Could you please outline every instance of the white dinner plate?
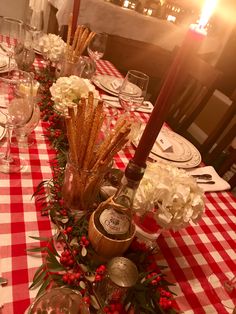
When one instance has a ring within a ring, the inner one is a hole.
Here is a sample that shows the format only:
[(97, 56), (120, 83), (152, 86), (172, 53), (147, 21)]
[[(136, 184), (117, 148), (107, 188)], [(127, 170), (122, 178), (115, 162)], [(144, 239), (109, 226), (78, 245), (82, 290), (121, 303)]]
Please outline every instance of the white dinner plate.
[(10, 67), (8, 65), (8, 57), (6, 56), (1, 56), (0, 63), (0, 65), (2, 64), (3, 66), (0, 66), (0, 71), (0, 73), (5, 73), (14, 69), (15, 67), (16, 69), (16, 63), (14, 59), (11, 60)]
[(104, 75), (97, 75), (93, 77), (92, 82), (98, 87), (106, 92), (115, 96), (118, 96), (118, 89), (112, 88), (114, 87), (110, 84), (115, 80), (116, 80), (117, 84), (121, 85), (123, 81), (123, 78), (118, 78), (114, 76)]
[[(164, 162), (168, 164), (171, 164), (179, 168), (185, 168), (183, 169), (193, 168), (199, 165), (201, 161), (201, 155), (197, 148), (190, 142), (180, 135), (170, 130), (163, 126), (164, 135), (165, 134), (172, 145), (173, 151), (164, 151), (159, 148), (158, 145), (154, 145), (154, 148), (148, 156), (154, 160)], [(141, 136), (133, 142), (134, 146), (136, 147)], [(183, 152), (183, 159), (181, 156), (181, 152)]]
[[(166, 137), (171, 145), (167, 150), (163, 150), (160, 145), (159, 146), (157, 139), (152, 148), (152, 153), (158, 156), (171, 161), (178, 162), (184, 162), (189, 161), (192, 157), (192, 152), (187, 142), (183, 137), (167, 128), (168, 127), (162, 127), (161, 131), (160, 132), (164, 135), (162, 136)], [(141, 131), (141, 132), (137, 139), (135, 139), (134, 144), (136, 146), (140, 139), (145, 126), (143, 124)]]

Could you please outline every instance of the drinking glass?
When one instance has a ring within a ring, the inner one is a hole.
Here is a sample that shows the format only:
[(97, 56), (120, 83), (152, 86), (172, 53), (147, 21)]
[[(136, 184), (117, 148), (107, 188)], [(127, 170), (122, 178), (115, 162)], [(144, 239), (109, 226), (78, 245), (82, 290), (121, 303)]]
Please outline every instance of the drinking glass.
[(38, 89), (40, 84), (35, 80), (33, 80), (32, 94), (33, 110), (32, 116), (30, 120), (26, 124), (21, 127), (15, 128), (14, 131), (17, 141), (12, 143), (12, 146), (25, 147), (29, 147), (36, 143), (34, 136), (33, 138), (32, 134), (33, 130), (36, 128), (40, 120), (40, 109), (38, 103), (38, 99), (37, 95)]
[(12, 70), (7, 73), (3, 74), (0, 78), (0, 115), (1, 117), (0, 124), (6, 128), (7, 143), (5, 153), (1, 155), (0, 162), (0, 172), (8, 173), (17, 172), (21, 171), (27, 163), (23, 160), (18, 157), (11, 154), (11, 142), (13, 130), (23, 126), (29, 122), (32, 116), (33, 111), (32, 90), (32, 78), (30, 74), (26, 72), (19, 70)]
[(220, 299), (223, 306), (228, 310), (233, 310), (235, 306), (235, 305), (233, 301), (233, 297), (235, 292), (236, 286), (236, 276), (234, 272), (224, 272), (216, 274), (212, 274), (207, 277), (210, 284), (217, 294), (217, 295)]
[(97, 61), (103, 57), (105, 52), (107, 41), (108, 35), (105, 33), (97, 33), (90, 42), (87, 48), (88, 53), (90, 57), (94, 62), (96, 64)]
[(42, 10), (36, 11), (31, 10), (27, 18), (27, 27), (29, 31), (28, 30), (28, 35), (26, 32), (26, 37), (32, 38), (33, 43), (32, 45), (35, 51), (41, 54), (41, 49), (39, 45), (39, 41), (42, 36), (43, 36), (44, 32), (44, 15)]
[(129, 70), (126, 75), (124, 81), (119, 89), (118, 96), (121, 107), (124, 111), (126, 118), (130, 120), (132, 128), (131, 129), (130, 140), (134, 139), (138, 134), (141, 128), (141, 124), (137, 116), (133, 112), (137, 110), (140, 106), (141, 107), (145, 98), (149, 81), (149, 77), (144, 73), (140, 72), (136, 70)]
[(8, 68), (10, 69), (14, 55), (23, 49), (23, 42), (24, 38), (23, 31), (23, 22), (20, 20), (7, 17), (3, 17), (1, 20), (0, 27), (0, 32), (3, 36), (4, 44), (1, 44), (3, 50), (4, 50), (8, 57)]
[(23, 147), (29, 147), (35, 144), (36, 142), (35, 138), (32, 135), (33, 130), (36, 128), (40, 120), (40, 109), (36, 101), (34, 101), (33, 112), (32, 116), (28, 123), (27, 122), (24, 126), (17, 128), (16, 127), (14, 132), (16, 137), (16, 139), (17, 141), (14, 146)]

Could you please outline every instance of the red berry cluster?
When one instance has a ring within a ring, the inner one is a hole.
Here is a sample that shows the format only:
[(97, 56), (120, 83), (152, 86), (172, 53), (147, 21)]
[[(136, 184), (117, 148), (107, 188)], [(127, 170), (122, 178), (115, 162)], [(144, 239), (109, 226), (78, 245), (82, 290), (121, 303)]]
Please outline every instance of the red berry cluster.
[(108, 307), (107, 305), (104, 309), (104, 312), (107, 314), (122, 314), (126, 313), (124, 309), (122, 304), (119, 302), (117, 303), (111, 303)]
[(146, 279), (149, 279), (155, 277), (153, 280), (151, 280), (150, 284), (154, 286), (157, 286), (158, 284), (161, 280), (161, 276), (158, 276), (158, 273), (154, 272), (151, 273), (146, 276)]
[(69, 272), (63, 275), (62, 279), (65, 284), (73, 286), (79, 286), (80, 282), (83, 278), (83, 273), (79, 271), (70, 273)]
[(170, 309), (172, 306), (172, 300), (169, 299), (165, 297), (161, 297), (159, 301), (159, 305), (165, 310)]
[[(69, 250), (68, 249), (64, 249), (64, 250), (61, 254), (60, 258), (60, 262), (63, 266), (71, 268), (74, 266), (75, 262), (75, 260), (73, 256)], [(75, 249), (73, 252), (74, 256), (76, 256), (78, 252)]]
[(70, 235), (73, 230), (73, 227), (72, 226), (68, 226), (67, 228), (63, 230), (63, 233), (68, 235), (69, 233)]
[(82, 235), (79, 242), (80, 245), (86, 247), (88, 246), (90, 242), (89, 241), (85, 235)]
[(95, 282), (99, 282), (104, 278), (106, 270), (106, 266), (105, 265), (101, 265), (96, 269), (95, 274)]
[(61, 210), (59, 211), (62, 216), (67, 216), (68, 214), (67, 209), (65, 208), (61, 208), (63, 209), (59, 209)]

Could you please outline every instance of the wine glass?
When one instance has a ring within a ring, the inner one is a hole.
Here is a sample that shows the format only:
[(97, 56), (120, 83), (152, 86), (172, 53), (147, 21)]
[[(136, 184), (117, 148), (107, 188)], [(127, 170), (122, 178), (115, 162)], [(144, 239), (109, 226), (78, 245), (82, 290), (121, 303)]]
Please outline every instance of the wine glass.
[(33, 113), (31, 119), (24, 125), (20, 127), (14, 129), (14, 133), (18, 142), (12, 143), (13, 146), (23, 147), (27, 147), (32, 146), (36, 142), (33, 136), (32, 135), (33, 130), (36, 128), (40, 120), (40, 109), (38, 103), (37, 92), (40, 84), (35, 80), (34, 80), (32, 84), (33, 84), (32, 93), (33, 109)]
[(223, 273), (212, 274), (209, 276), (207, 278), (212, 287), (215, 291), (220, 299), (223, 306), (228, 310), (233, 310), (235, 306), (235, 305), (233, 301), (233, 297), (236, 287), (236, 275), (232, 272), (221, 272)]
[(32, 89), (32, 78), (30, 74), (26, 72), (19, 70), (12, 70), (7, 73), (3, 74), (0, 78), (0, 111), (1, 117), (0, 124), (6, 128), (7, 143), (5, 153), (1, 155), (0, 162), (0, 172), (7, 173), (19, 172), (25, 167), (27, 163), (23, 160), (18, 157), (11, 154), (11, 142), (13, 130), (16, 128), (22, 127), (30, 121), (33, 112)]
[(28, 18), (28, 22), (27, 26), (28, 32), (26, 32), (26, 37), (29, 37), (29, 40), (33, 39), (32, 40), (33, 44), (32, 45), (35, 51), (41, 54), (41, 49), (39, 45), (39, 41), (42, 36), (43, 36), (44, 32), (44, 16), (43, 11), (37, 11), (39, 12), (32, 11)]
[(127, 73), (123, 82), (119, 89), (118, 96), (121, 107), (124, 111), (124, 115), (130, 120), (132, 127), (130, 136), (131, 140), (135, 138), (140, 130), (141, 124), (137, 116), (133, 112), (137, 110), (140, 106), (141, 107), (145, 98), (149, 81), (149, 77), (146, 74), (136, 70), (129, 70)]
[(23, 22), (20, 20), (8, 17), (2, 17), (0, 25), (0, 32), (3, 36), (4, 44), (1, 45), (8, 57), (8, 68), (10, 69), (12, 64), (12, 60), (16, 52), (18, 54), (23, 48)]
[(108, 35), (105, 33), (97, 33), (90, 42), (87, 48), (87, 49), (89, 56), (94, 62), (96, 64), (97, 61), (103, 57), (105, 52), (107, 41)]

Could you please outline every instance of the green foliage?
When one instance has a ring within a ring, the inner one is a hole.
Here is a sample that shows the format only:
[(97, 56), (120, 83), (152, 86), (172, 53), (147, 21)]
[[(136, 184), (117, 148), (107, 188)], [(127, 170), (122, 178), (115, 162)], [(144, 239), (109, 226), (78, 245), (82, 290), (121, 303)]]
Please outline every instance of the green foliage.
[[(34, 276), (30, 289), (39, 288), (37, 296), (50, 287), (57, 286), (66, 286), (80, 291), (85, 296), (90, 296), (92, 301), (95, 297), (93, 289), (96, 284), (96, 272), (98, 268), (102, 263), (96, 255), (88, 240), (88, 223), (90, 212), (86, 213), (81, 219), (77, 217), (65, 207), (62, 197), (62, 188), (68, 145), (63, 123), (60, 114), (54, 111), (49, 89), (53, 81), (50, 72), (43, 72), (37, 77), (41, 83), (41, 97), (39, 103), (43, 120), (48, 124), (46, 136), (52, 147), (56, 149), (56, 156), (51, 162), (52, 171), (53, 175), (51, 179), (43, 181), (37, 187), (33, 195), (41, 211), (42, 215), (50, 215), (51, 219), (57, 227), (57, 234), (50, 238), (31, 237), (41, 242), (41, 246), (28, 249), (29, 254), (42, 254), (43, 258), (43, 264), (39, 267)], [(125, 255), (137, 265), (139, 273), (139, 279), (135, 286), (129, 290), (123, 303), (124, 309), (132, 307), (136, 313), (143, 313), (147, 314), (158, 313), (164, 313), (173, 314), (177, 312), (172, 306), (173, 295), (169, 289), (170, 284), (166, 279), (162, 271), (165, 267), (156, 264), (155, 259), (157, 251), (151, 250), (135, 240), (134, 241)], [(171, 306), (165, 308), (159, 304), (163, 291), (168, 294), (165, 299), (170, 302)], [(115, 171), (111, 173), (115, 181), (120, 174)], [(128, 313), (123, 309), (122, 313)], [(77, 275), (78, 279), (74, 279)]]

